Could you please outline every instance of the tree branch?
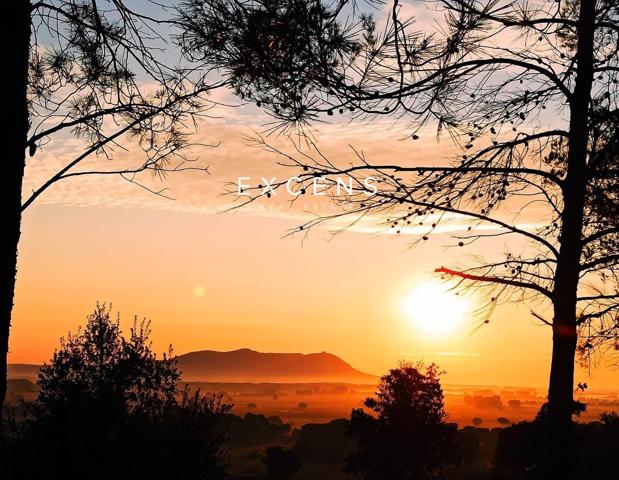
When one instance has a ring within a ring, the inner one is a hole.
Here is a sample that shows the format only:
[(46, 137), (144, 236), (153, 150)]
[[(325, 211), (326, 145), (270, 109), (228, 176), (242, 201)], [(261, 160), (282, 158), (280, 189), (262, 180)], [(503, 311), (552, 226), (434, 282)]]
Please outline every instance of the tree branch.
[(552, 298), (552, 293), (548, 290), (538, 285), (525, 282), (497, 277), (481, 275), (475, 275), (443, 267), (435, 269), (435, 273), (439, 273), (460, 278), (471, 281), (476, 282), (494, 283), (533, 290), (549, 298)]

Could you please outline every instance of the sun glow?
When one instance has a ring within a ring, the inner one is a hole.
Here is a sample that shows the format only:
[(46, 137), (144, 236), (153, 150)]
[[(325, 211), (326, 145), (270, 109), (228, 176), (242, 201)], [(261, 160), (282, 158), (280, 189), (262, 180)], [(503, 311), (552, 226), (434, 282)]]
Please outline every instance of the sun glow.
[(464, 318), (469, 311), (470, 307), (468, 300), (449, 290), (448, 286), (431, 280), (418, 286), (404, 299), (403, 308), (406, 314), (412, 321), (418, 331), (429, 336), (442, 337), (455, 333), (461, 325)]

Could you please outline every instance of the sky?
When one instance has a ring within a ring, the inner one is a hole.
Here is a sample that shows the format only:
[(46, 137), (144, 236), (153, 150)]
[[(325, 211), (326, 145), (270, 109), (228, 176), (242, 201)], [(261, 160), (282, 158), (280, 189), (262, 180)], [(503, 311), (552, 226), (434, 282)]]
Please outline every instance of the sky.
[[(312, 230), (307, 237), (285, 235), (307, 217), (303, 207), (313, 212), (330, 208), (326, 203), (313, 201), (293, 210), (282, 196), (226, 213), (235, 196), (222, 195), (227, 183), (242, 175), (251, 177), (285, 175), (274, 156), (248, 144), (245, 139), (266, 120), (249, 107), (241, 107), (203, 125), (197, 135), (221, 142), (218, 148), (205, 148), (199, 155), (209, 165), (210, 175), (192, 173), (170, 177), (165, 183), (173, 200), (155, 196), (116, 177), (86, 177), (57, 184), (25, 212), (19, 255), (19, 268), (9, 361), (13, 363), (38, 363), (49, 359), (60, 337), (82, 325), (97, 301), (112, 303), (126, 331), (135, 315), (151, 319), (155, 351), (164, 352), (171, 343), (178, 354), (201, 349), (229, 350), (246, 347), (269, 352), (332, 352), (365, 372), (380, 374), (403, 360), (436, 362), (447, 371), (446, 382), (485, 385), (544, 386), (548, 378), (551, 332), (531, 316), (527, 304), (506, 304), (495, 311), (490, 322), (479, 328), (480, 318), (474, 315), (474, 307), (483, 300), (474, 296), (467, 299), (469, 309), (455, 326), (443, 335), (430, 335), (410, 316), (405, 303), (420, 285), (437, 282), (432, 270), (441, 265), (459, 266), (468, 262), (466, 254), (501, 254), (508, 244), (493, 240), (462, 251), (447, 234), (434, 234), (423, 245), (411, 246), (414, 235), (395, 236), (376, 230), (348, 231), (333, 237), (330, 228)], [(407, 158), (422, 162), (448, 155), (451, 147), (428, 132), (419, 142), (402, 141), (406, 125), (378, 123), (362, 125), (324, 124), (314, 132), (326, 154), (345, 161), (352, 154), (349, 145), (360, 147), (369, 158)], [(591, 372), (579, 371), (576, 378), (599, 388), (618, 387), (616, 370), (602, 366)], [(41, 162), (49, 168), (71, 155), (72, 148), (64, 144), (62, 151), (44, 151)], [(27, 173), (25, 193), (47, 173), (31, 162)], [(288, 140), (276, 137), (273, 141), (286, 147)]]
[[(312, 198), (291, 208), (284, 194), (229, 212), (235, 195), (221, 195), (241, 175), (258, 184), (261, 176), (284, 178), (292, 172), (276, 164), (281, 159), (246, 140), (264, 130), (269, 119), (254, 106), (240, 104), (224, 92), (214, 92), (213, 100), (237, 107), (217, 107), (199, 125), (194, 142), (218, 147), (197, 146), (192, 151), (200, 164), (209, 166), (209, 174), (195, 172), (172, 175), (161, 185), (146, 177), (144, 182), (155, 187), (166, 186), (166, 197), (157, 196), (117, 177), (86, 176), (57, 183), (27, 209), (23, 219), (16, 294), (10, 344), (9, 363), (40, 363), (49, 359), (61, 336), (77, 330), (98, 301), (112, 303), (126, 331), (135, 316), (152, 320), (154, 350), (164, 353), (171, 343), (178, 354), (201, 349), (228, 350), (243, 348), (274, 352), (332, 352), (362, 371), (379, 375), (403, 360), (435, 362), (447, 371), (445, 382), (462, 384), (543, 387), (547, 383), (550, 360), (551, 332), (529, 313), (536, 305), (515, 302), (498, 307), (486, 325), (474, 311), (483, 302), (480, 292), (469, 297), (448, 330), (440, 334), (427, 328), (428, 320), (411, 316), (410, 299), (437, 280), (433, 272), (436, 267), (470, 265), (472, 255), (495, 256), (528, 248), (525, 244), (497, 239), (482, 241), (464, 250), (456, 247), (449, 235), (466, 226), (456, 220), (421, 245), (412, 247), (414, 235), (393, 235), (366, 224), (334, 236), (331, 232), (344, 224), (315, 229), (307, 236), (285, 235), (315, 213), (331, 213), (333, 207), (322, 199)], [(454, 151), (448, 138), (438, 140), (430, 128), (420, 132), (420, 141), (411, 142), (406, 121), (345, 122), (341, 120), (317, 125), (312, 132), (326, 156), (344, 164), (354, 159), (353, 147), (373, 161), (393, 161), (425, 164), (445, 161)], [(43, 146), (28, 163), (23, 196), (81, 151), (80, 141), (69, 138)], [(607, 358), (591, 369), (578, 369), (575, 381), (586, 381), (591, 388), (619, 388), (619, 376)], [(82, 167), (132, 164), (139, 154), (130, 147), (117, 150), (113, 160), (93, 159)], [(295, 151), (287, 138), (270, 136), (268, 140), (289, 153)], [(517, 222), (536, 225), (539, 213), (529, 208)], [(427, 299), (425, 311), (440, 303), (454, 300), (448, 296)], [(507, 209), (502, 213), (512, 219), (519, 208)]]

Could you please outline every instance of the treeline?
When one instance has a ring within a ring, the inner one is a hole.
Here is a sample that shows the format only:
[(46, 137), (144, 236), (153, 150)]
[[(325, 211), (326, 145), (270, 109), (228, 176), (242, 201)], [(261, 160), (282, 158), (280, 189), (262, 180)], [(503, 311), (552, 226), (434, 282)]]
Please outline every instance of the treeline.
[[(573, 423), (561, 466), (550, 461), (553, 437), (544, 406), (534, 420), (492, 430), (472, 427), (461, 429), (447, 421), (438, 366), (403, 363), (382, 377), (374, 396), (366, 399), (362, 408), (352, 410), (350, 418), (294, 429), (279, 418), (247, 413), (243, 418), (231, 414), (232, 406), (223, 394), (207, 394), (184, 387), (171, 352), (158, 359), (151, 349), (149, 322), (135, 320), (127, 336), (123, 334), (109, 307), (98, 304), (83, 329), (62, 339), (50, 362), (40, 369), (38, 399), (5, 407), (2, 422), (1, 479), (149, 479), (320, 478), (358, 478), (370, 480), (489, 479), (501, 480), (562, 478), (571, 479), (613, 479), (619, 469), (619, 417), (614, 413), (603, 414), (599, 422), (585, 424)], [(245, 451), (259, 468), (230, 468), (232, 451)]]

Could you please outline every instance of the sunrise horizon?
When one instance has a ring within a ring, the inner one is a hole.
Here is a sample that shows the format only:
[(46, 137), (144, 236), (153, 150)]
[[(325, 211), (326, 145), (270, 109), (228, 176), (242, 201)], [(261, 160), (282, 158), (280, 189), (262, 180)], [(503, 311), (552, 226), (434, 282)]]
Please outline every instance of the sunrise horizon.
[[(431, 332), (410, 314), (410, 298), (420, 289), (443, 284), (434, 270), (459, 253), (457, 248), (440, 245), (449, 241), (446, 234), (434, 234), (430, 243), (411, 248), (407, 238), (352, 231), (332, 239), (329, 229), (313, 232), (308, 239), (284, 237), (299, 220), (237, 212), (233, 214), (166, 211), (144, 205), (136, 207), (62, 206), (38, 205), (25, 217), (22, 244), (23, 258), (16, 292), (16, 319), (8, 363), (42, 363), (50, 358), (61, 337), (78, 329), (97, 302), (109, 302), (121, 316), (121, 324), (128, 330), (135, 316), (152, 320), (155, 351), (163, 353), (171, 343), (177, 353), (203, 349), (224, 350), (251, 347), (259, 351), (330, 352), (342, 357), (360, 369), (379, 376), (400, 360), (435, 362), (447, 371), (446, 381), (457, 384), (508, 385), (546, 388), (550, 331), (533, 317), (528, 309), (513, 305), (502, 307), (489, 325), (476, 314), (474, 296), (465, 298), (467, 312), (444, 332)], [(578, 381), (587, 382), (591, 388), (619, 388), (619, 379), (611, 358), (577, 372)], [(301, 289), (292, 289), (286, 278), (306, 277), (305, 288), (315, 289), (322, 298), (342, 298), (335, 309), (317, 304), (298, 315), (295, 305), (309, 294)], [(323, 258), (351, 277), (346, 288), (338, 276), (330, 283), (321, 278), (312, 259), (313, 254)], [(378, 292), (370, 285), (380, 261), (394, 278)], [(350, 247), (384, 253), (374, 261), (360, 265)], [(74, 263), (76, 249), (89, 244), (98, 249), (98, 256)], [(172, 277), (150, 261), (157, 254), (165, 256), (176, 272)], [(70, 288), (83, 298), (66, 305), (57, 293), (62, 288)], [(232, 293), (242, 288), (254, 303), (254, 307), (234, 302)], [(218, 285), (203, 272), (215, 269), (213, 261), (226, 266), (219, 274)], [(181, 251), (170, 240), (172, 230), (192, 246)], [(372, 296), (364, 298), (364, 313), (354, 292), (362, 292), (372, 288)], [(36, 285), (39, 301), (29, 304), (22, 301)], [(217, 251), (195, 254), (208, 241)], [(351, 342), (350, 334), (366, 335), (369, 341)], [(303, 341), (293, 339), (299, 328), (307, 332)], [(122, 247), (125, 235), (138, 250)], [(287, 296), (275, 311), (279, 290)], [(522, 351), (518, 341), (538, 347)], [(162, 221), (171, 227), (164, 235), (159, 228)], [(220, 237), (214, 244), (209, 232), (217, 231)], [(42, 247), (50, 256), (41, 264)], [(149, 280), (144, 284), (142, 271), (149, 271)], [(272, 268), (272, 275), (264, 279), (265, 268)], [(501, 321), (511, 324), (509, 332), (502, 327)], [(401, 260), (410, 259), (413, 271)], [(437, 252), (439, 257), (428, 257), (428, 252)], [(71, 278), (83, 278), (77, 286)], [(253, 256), (250, 249), (263, 252)], [(375, 338), (379, 328), (383, 338)], [(372, 318), (383, 318), (377, 325)], [(262, 231), (255, 235), (258, 224)]]

